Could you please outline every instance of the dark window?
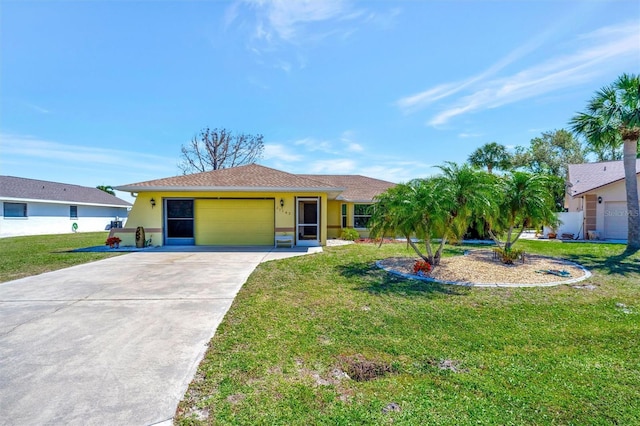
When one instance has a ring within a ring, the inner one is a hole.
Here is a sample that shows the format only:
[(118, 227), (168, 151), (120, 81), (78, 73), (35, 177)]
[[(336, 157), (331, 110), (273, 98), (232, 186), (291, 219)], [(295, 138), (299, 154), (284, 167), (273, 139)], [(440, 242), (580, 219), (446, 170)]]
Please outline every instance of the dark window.
[(27, 218), (27, 203), (16, 203), (4, 202), (4, 217), (9, 218)]
[(342, 204), (341, 208), (342, 218), (342, 228), (347, 228), (347, 206), (346, 204)]
[(188, 218), (193, 219), (194, 215), (193, 211), (194, 207), (194, 200), (167, 200), (167, 218), (171, 219)]
[(78, 207), (76, 206), (70, 206), (70, 218), (73, 219), (77, 219), (78, 217)]
[(371, 217), (370, 209), (372, 205), (364, 204), (354, 204), (354, 228), (367, 228), (368, 222)]
[(167, 218), (167, 238), (194, 238), (194, 200), (166, 200)]
[(193, 238), (194, 234), (193, 230), (194, 226), (193, 220), (183, 219), (168, 219), (167, 223), (168, 229), (168, 238)]

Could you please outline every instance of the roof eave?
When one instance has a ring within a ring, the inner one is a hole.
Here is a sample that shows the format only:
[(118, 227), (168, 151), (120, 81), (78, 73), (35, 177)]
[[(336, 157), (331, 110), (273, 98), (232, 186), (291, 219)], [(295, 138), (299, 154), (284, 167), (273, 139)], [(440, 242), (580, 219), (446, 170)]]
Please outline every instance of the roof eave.
[(44, 199), (32, 198), (14, 197), (10, 197), (0, 196), (0, 200), (7, 201), (25, 202), (42, 203), (56, 204), (77, 205), (91, 206), (102, 207), (106, 207), (127, 208), (133, 205), (123, 200), (127, 204), (118, 204), (102, 203), (86, 202), (66, 200), (56, 200)]
[(220, 187), (212, 186), (128, 186), (126, 185), (113, 188), (120, 191), (141, 193), (142, 192), (315, 192), (338, 193), (343, 192), (346, 188), (336, 187), (253, 187), (231, 186)]
[[(624, 177), (619, 179), (611, 181), (601, 185), (587, 189), (575, 194), (570, 194), (571, 197), (574, 197), (581, 196), (590, 192), (597, 190), (606, 186), (614, 184), (625, 180), (625, 178)], [(637, 176), (640, 175), (640, 171), (639, 173), (638, 171)]]
[(338, 197), (337, 200), (346, 202), (355, 203), (360, 203), (367, 204), (374, 203), (374, 200), (372, 199), (355, 199), (340, 197)]

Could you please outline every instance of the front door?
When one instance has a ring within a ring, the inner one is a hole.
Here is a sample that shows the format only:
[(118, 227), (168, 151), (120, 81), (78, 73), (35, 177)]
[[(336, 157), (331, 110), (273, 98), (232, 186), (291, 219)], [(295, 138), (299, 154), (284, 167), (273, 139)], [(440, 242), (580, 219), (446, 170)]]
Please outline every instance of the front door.
[(297, 198), (297, 207), (296, 211), (297, 223), (297, 246), (320, 246), (320, 201), (318, 197), (313, 197), (311, 198)]

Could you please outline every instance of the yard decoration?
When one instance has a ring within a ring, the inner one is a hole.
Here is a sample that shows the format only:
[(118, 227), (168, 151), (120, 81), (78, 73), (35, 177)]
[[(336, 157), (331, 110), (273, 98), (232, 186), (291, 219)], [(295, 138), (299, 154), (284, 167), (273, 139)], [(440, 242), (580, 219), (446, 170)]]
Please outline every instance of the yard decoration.
[(135, 237), (136, 244), (136, 248), (144, 248), (145, 246), (146, 239), (145, 238), (145, 232), (143, 227), (140, 226), (136, 228)]

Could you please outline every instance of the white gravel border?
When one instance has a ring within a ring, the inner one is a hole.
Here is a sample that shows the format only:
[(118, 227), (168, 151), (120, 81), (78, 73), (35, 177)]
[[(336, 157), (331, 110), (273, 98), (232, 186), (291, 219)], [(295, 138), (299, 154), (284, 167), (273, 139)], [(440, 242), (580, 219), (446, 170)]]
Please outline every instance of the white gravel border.
[(384, 270), (389, 273), (408, 279), (439, 283), (441, 284), (454, 285), (468, 287), (495, 287), (518, 288), (543, 287), (549, 287), (568, 284), (572, 284), (586, 280), (592, 276), (591, 272), (589, 271), (581, 265), (567, 260), (549, 257), (550, 259), (559, 260), (566, 264), (574, 266), (580, 269), (584, 272), (583, 276), (562, 281), (558, 281), (543, 283), (534, 283), (530, 284), (524, 283), (483, 283), (479, 284), (455, 281), (445, 281), (439, 280), (429, 277), (423, 277), (412, 274), (407, 274), (394, 270), (389, 267), (383, 267), (381, 263), (383, 261), (376, 261), (376, 266), (379, 268)]

